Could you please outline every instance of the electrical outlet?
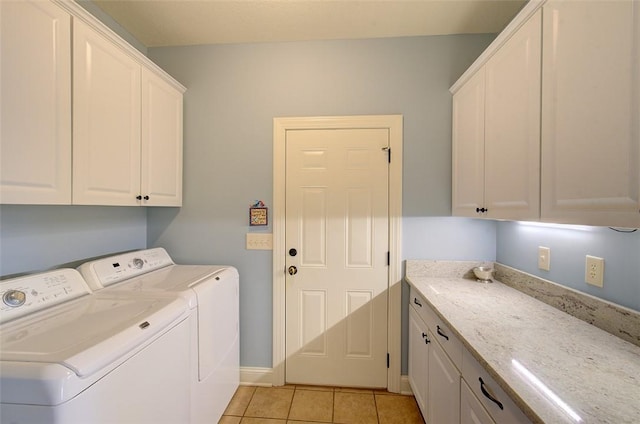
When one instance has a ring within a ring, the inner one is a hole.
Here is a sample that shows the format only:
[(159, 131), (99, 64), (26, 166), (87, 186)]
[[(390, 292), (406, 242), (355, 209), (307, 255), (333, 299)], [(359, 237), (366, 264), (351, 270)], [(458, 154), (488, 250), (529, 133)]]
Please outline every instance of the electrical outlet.
[(586, 255), (585, 278), (586, 283), (599, 287), (603, 287), (604, 266), (604, 259), (588, 255)]
[(544, 270), (549, 271), (550, 269), (550, 248), (541, 246), (539, 246), (538, 249), (538, 268)]
[(272, 233), (246, 233), (246, 250), (273, 250), (272, 241)]

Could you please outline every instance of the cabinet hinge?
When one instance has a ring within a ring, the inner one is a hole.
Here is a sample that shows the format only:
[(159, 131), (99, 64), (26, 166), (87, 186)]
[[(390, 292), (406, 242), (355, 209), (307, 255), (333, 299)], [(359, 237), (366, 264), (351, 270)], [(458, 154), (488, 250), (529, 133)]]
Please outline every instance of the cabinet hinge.
[(390, 356), (388, 352), (387, 354), (387, 368), (391, 367), (390, 366)]
[(388, 251), (387, 254), (387, 266), (390, 266), (390, 251)]

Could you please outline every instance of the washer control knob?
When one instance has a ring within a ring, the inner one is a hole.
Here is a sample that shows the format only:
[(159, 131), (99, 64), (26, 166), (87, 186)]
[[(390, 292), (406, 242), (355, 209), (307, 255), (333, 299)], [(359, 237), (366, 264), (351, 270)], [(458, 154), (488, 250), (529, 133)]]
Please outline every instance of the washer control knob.
[(144, 265), (144, 261), (142, 259), (138, 258), (134, 258), (133, 261), (133, 266), (137, 269), (142, 269), (143, 265)]
[(21, 306), (25, 303), (26, 299), (26, 294), (19, 290), (9, 290), (3, 294), (2, 298), (4, 303), (8, 306), (13, 307), (17, 307)]

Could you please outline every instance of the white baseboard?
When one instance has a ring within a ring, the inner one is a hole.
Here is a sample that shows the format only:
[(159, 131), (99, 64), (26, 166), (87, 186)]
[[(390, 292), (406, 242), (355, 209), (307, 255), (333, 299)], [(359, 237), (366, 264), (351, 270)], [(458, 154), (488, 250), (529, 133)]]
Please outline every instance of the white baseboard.
[(413, 395), (413, 393), (409, 383), (409, 380), (407, 375), (401, 375), (400, 386), (400, 393), (404, 395)]
[(248, 367), (240, 367), (240, 384), (247, 386), (254, 386), (271, 387), (273, 379), (273, 370), (270, 368)]
[[(273, 384), (273, 371), (271, 368), (249, 367), (240, 367), (240, 384), (246, 386), (254, 386), (271, 387)], [(408, 376), (402, 374), (400, 381), (400, 393), (404, 395), (413, 395), (413, 393), (409, 383)]]

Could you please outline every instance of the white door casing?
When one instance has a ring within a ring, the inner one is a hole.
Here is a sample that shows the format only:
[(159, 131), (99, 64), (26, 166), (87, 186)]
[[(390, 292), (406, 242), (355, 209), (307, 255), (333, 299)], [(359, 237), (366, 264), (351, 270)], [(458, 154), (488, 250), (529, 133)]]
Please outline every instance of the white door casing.
[(286, 137), (286, 247), (288, 255), (286, 265), (291, 273), (286, 276), (286, 367), (285, 378), (287, 383), (363, 387), (386, 387), (387, 320), (388, 184), (388, 129), (337, 129), (289, 130)]
[[(274, 118), (274, 170), (273, 239), (274, 244), (273, 267), (273, 385), (283, 385), (285, 380), (286, 340), (285, 334), (286, 326), (285, 316), (286, 304), (286, 267), (291, 257), (286, 256), (289, 248), (285, 241), (286, 167), (286, 148), (287, 132), (303, 130), (350, 129), (381, 129), (388, 134), (392, 160), (388, 168), (388, 233), (388, 247), (390, 259), (386, 277), (388, 283), (387, 300), (380, 298), (386, 305), (388, 312), (387, 326), (388, 338), (386, 342), (389, 355), (389, 366), (386, 379), (388, 391), (400, 392), (401, 330), (400, 326), (401, 292), (400, 240), (402, 177), (402, 117), (398, 115), (386, 116), (323, 117), (315, 118)], [(362, 300), (364, 292), (360, 291), (357, 299)], [(357, 290), (350, 294), (355, 295)]]

